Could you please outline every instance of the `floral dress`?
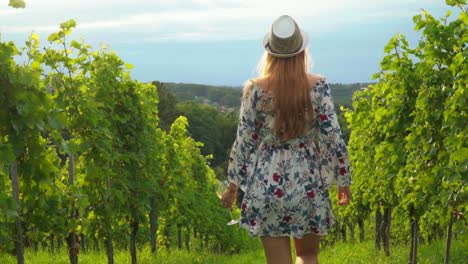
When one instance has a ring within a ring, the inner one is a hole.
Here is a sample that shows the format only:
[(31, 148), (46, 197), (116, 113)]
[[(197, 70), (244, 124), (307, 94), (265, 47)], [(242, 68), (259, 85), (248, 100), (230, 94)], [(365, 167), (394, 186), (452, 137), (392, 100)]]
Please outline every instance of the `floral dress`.
[(241, 188), (245, 194), (241, 204), (241, 213), (240, 226), (249, 230), (252, 236), (269, 236), (274, 237), (285, 236), (297, 238), (301, 238), (306, 234), (326, 235), (334, 221), (328, 190), (331, 183), (336, 182), (338, 186), (346, 186), (350, 185), (349, 161), (346, 146), (343, 140), (332, 101), (329, 87), (325, 79), (321, 79), (312, 88), (310, 94), (314, 111), (314, 118), (312, 128), (305, 135), (281, 143), (272, 133), (274, 114), (272, 110), (272, 97), (254, 83), (250, 90), (243, 96), (240, 112), (240, 118), (236, 138), (231, 150), (228, 168), (228, 180)]

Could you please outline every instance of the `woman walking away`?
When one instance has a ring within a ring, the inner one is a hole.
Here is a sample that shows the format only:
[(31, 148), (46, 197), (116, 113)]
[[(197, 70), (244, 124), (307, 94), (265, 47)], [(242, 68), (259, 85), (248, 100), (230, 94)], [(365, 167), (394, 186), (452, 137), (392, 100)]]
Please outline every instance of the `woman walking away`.
[(290, 16), (283, 15), (276, 19), (262, 42), (266, 51), (263, 60), (263, 71), (257, 79), (247, 81), (244, 88), (237, 134), (231, 151), (228, 169), (229, 186), (222, 197), (223, 206), (230, 208), (235, 200), (238, 188), (245, 192), (241, 205), (241, 213), (240, 226), (249, 230), (251, 236), (260, 236), (268, 264), (292, 264), (290, 238), (294, 239), (296, 255), (296, 263), (318, 263), (320, 237), (327, 234), (334, 221), (328, 189), (332, 181), (337, 183), (339, 205), (347, 205), (351, 198), (349, 187), (350, 183), (349, 162), (346, 146), (343, 140), (330, 94), (330, 89), (324, 77), (308, 73), (308, 37)]

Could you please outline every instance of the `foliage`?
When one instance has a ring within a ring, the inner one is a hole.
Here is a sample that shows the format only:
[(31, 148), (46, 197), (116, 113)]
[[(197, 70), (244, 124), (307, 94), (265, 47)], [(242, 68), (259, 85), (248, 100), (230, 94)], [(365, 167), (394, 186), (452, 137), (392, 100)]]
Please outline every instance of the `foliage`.
[(440, 19), (436, 19), (426, 11), (414, 17), (415, 29), (422, 32), (422, 36), (417, 46), (412, 49), (403, 34), (396, 34), (384, 48), (386, 55), (380, 63), (381, 71), (373, 76), (378, 82), (362, 91), (355, 93), (353, 100), (353, 110), (345, 113), (350, 124), (351, 134), (349, 144), (354, 178), (353, 195), (354, 199), (348, 212), (342, 214), (346, 217), (351, 217), (350, 212), (365, 215), (385, 207), (394, 208), (399, 222), (403, 224), (409, 220), (419, 220), (423, 237), (428, 240), (435, 236), (448, 225), (453, 211), (460, 211), (466, 215), (468, 209), (466, 205), (468, 188), (466, 185), (468, 165), (468, 136), (466, 99), (468, 95), (467, 83), (468, 77), (467, 49), (468, 31), (467, 7), (463, 1), (446, 1), (450, 4), (459, 5), (460, 11), (457, 18), (452, 18), (450, 12)]
[[(56, 164), (58, 159), (48, 147), (49, 142), (45, 136), (46, 128), (54, 116), (51, 112), (52, 102), (44, 86), (40, 81), (41, 69), (37, 67), (37, 58), (30, 54), (28, 62), (23, 65), (18, 65), (13, 58), (21, 53), (12, 42), (6, 43), (0, 41), (0, 102), (2, 106), (0, 110), (0, 171), (0, 185), (4, 188), (0, 193), (0, 215), (4, 216), (0, 224), (0, 250), (13, 248), (12, 238), (18, 239), (16, 234), (11, 232), (14, 221), (21, 218), (30, 218), (38, 220), (47, 216), (50, 211), (45, 209), (49, 205), (54, 208), (60, 198), (53, 194), (57, 186), (49, 185), (50, 181), (56, 177), (57, 171)], [(35, 228), (44, 231), (52, 227), (47, 222), (39, 222)], [(28, 41), (28, 46), (37, 46), (34, 34)], [(18, 172), (16, 176), (9, 170), (13, 166), (17, 166)], [(21, 189), (25, 191), (14, 195), (14, 189)], [(34, 229), (26, 227), (26, 233), (33, 233)], [(56, 220), (52, 213), (51, 222)]]
[(175, 94), (168, 90), (165, 84), (157, 81), (153, 81), (152, 84), (159, 88), (157, 90), (159, 99), (158, 106), (158, 111), (159, 125), (164, 131), (169, 132), (171, 124), (175, 121), (177, 117), (181, 115), (181, 114), (177, 108), (176, 109), (177, 101)]
[[(128, 247), (129, 237), (141, 245), (150, 241), (141, 232), (149, 232), (149, 213), (152, 209), (156, 216), (159, 246), (168, 247), (177, 243), (180, 247), (181, 239), (176, 233), (183, 232), (187, 246), (203, 243), (205, 248), (220, 246), (227, 252), (235, 252), (247, 245), (247, 233), (225, 226), (230, 214), (222, 208), (215, 193), (216, 179), (213, 171), (208, 165), (208, 159), (200, 151), (202, 145), (187, 135), (188, 120), (184, 117), (177, 118), (167, 132), (159, 127), (157, 88), (152, 84), (144, 84), (130, 78), (131, 65), (124, 63), (116, 54), (105, 47), (95, 50), (83, 41), (68, 39), (76, 23), (71, 20), (60, 24), (60, 30), (48, 36), (49, 46), (39, 49), (39, 36), (33, 32), (21, 51), (12, 43), (0, 42), (0, 102), (3, 106), (0, 111), (0, 252), (13, 251), (16, 232), (14, 224), (17, 219), (24, 224), (24, 234), (18, 237), (28, 247), (36, 247), (40, 244), (46, 245), (52, 250), (65, 239), (69, 242), (70, 234), (78, 234), (84, 249), (93, 246), (115, 243), (117, 249)], [(12, 162), (18, 163), (19, 195), (16, 201), (12, 191), (13, 183), (8, 179)], [(21, 65), (16, 62), (20, 55), (28, 60)], [(69, 249), (78, 250), (73, 244)]]
[(26, 6), (26, 4), (24, 0), (9, 0), (9, 6), (10, 6), (14, 8), (25, 8)]
[(238, 115), (236, 112), (230, 113), (224, 113), (209, 105), (201, 104), (189, 101), (177, 104), (177, 110), (188, 118), (189, 126), (188, 130), (191, 136), (196, 140), (204, 143), (202, 150), (202, 154), (207, 155), (213, 155), (213, 159), (209, 162), (212, 167), (219, 166), (228, 161), (228, 153), (234, 141), (238, 120)]

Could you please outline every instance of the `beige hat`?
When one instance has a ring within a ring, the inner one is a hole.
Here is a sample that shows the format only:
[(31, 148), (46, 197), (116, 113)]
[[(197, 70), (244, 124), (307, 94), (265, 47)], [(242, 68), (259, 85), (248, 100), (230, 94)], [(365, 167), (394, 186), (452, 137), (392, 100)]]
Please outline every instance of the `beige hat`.
[(283, 58), (293, 57), (301, 52), (305, 49), (308, 44), (309, 40), (307, 33), (301, 30), (300, 29), (295, 21), (290, 16), (286, 15), (282, 15), (273, 22), (271, 29), (265, 36), (263, 41), (263, 45), (267, 52), (276, 57)]

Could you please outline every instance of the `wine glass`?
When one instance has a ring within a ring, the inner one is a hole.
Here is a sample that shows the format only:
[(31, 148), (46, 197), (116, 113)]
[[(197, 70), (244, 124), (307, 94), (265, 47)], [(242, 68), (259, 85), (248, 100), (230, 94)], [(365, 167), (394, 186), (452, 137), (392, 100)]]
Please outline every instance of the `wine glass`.
[[(229, 184), (228, 181), (219, 181), (218, 179), (218, 183), (216, 191), (217, 196), (218, 196), (221, 200), (222, 196), (227, 189)], [(238, 220), (234, 220), (232, 214), (231, 210), (230, 209), (229, 212), (231, 219), (227, 224), (228, 225), (234, 225), (240, 222)]]

